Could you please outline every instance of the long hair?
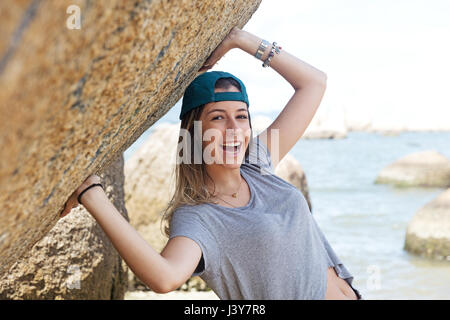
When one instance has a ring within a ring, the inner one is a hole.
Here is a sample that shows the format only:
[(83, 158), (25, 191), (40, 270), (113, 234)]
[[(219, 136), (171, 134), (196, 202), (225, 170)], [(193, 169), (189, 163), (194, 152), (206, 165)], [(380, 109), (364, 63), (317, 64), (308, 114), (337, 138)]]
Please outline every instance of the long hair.
[[(161, 223), (164, 224), (164, 233), (168, 238), (170, 235), (170, 225), (173, 214), (177, 208), (183, 206), (195, 205), (211, 202), (212, 195), (205, 186), (206, 177), (210, 177), (206, 170), (205, 164), (202, 157), (201, 163), (197, 164), (193, 161), (189, 161), (186, 164), (185, 161), (177, 162), (175, 169), (175, 184), (174, 193), (166, 208), (164, 209)], [(195, 135), (194, 128), (194, 121), (199, 121), (205, 105), (202, 105), (186, 113), (181, 120), (178, 144), (181, 142), (184, 144), (190, 141), (191, 145), (189, 149), (187, 146), (180, 149), (183, 154), (185, 150), (191, 150), (190, 159), (194, 159), (195, 143), (202, 151), (202, 140), (196, 140), (195, 137), (202, 137), (202, 133), (198, 131)], [(221, 78), (216, 81), (215, 85), (215, 89), (222, 88), (227, 89), (234, 85), (241, 92), (240, 84), (234, 79), (230, 77), (228, 78)], [(187, 131), (192, 139), (186, 139), (181, 135), (182, 129), (185, 133)], [(252, 129), (250, 115), (248, 112), (248, 118), (250, 129)], [(249, 154), (249, 148), (248, 146), (245, 153), (245, 159)], [(185, 159), (185, 155), (177, 154), (181, 158)], [(253, 138), (251, 133), (249, 146)]]

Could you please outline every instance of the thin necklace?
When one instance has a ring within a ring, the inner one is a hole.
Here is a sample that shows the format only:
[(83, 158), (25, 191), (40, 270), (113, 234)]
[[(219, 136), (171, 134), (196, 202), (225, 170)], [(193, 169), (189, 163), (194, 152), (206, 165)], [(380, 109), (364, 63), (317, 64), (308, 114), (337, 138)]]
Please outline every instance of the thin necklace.
[[(237, 198), (237, 196), (241, 186), (243, 178), (240, 176), (241, 178), (239, 186), (237, 191), (231, 195), (232, 197)], [(235, 206), (222, 198), (217, 195), (216, 195), (218, 198), (229, 204), (235, 208), (237, 207)]]

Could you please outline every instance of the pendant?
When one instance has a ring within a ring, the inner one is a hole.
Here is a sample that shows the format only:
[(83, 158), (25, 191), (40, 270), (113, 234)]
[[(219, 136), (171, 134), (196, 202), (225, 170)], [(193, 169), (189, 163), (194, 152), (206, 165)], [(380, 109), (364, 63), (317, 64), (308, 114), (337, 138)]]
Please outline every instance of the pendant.
[(237, 197), (237, 193), (233, 193), (232, 196), (232, 197), (236, 198)]

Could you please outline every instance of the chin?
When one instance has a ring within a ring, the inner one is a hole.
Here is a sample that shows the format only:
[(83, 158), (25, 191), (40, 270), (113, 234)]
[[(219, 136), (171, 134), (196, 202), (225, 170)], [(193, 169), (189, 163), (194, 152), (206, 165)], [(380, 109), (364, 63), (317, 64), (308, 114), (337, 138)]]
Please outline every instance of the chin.
[[(242, 164), (244, 161), (245, 154), (242, 154), (242, 156), (240, 155), (236, 157), (233, 159), (233, 163), (226, 163), (226, 159), (225, 156), (223, 156), (222, 161), (223, 162), (219, 164), (225, 168), (232, 169), (240, 168)], [(230, 158), (229, 161), (231, 160)]]
[(237, 169), (241, 167), (241, 163), (231, 164), (227, 164), (223, 163), (225, 164), (220, 164), (224, 167), (228, 169)]

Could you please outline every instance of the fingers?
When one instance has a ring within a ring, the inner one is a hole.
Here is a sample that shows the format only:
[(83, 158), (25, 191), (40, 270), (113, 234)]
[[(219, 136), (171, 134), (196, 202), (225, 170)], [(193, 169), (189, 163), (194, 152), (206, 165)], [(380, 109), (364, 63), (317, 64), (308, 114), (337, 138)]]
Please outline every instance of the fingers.
[(199, 70), (198, 72), (203, 72), (208, 70), (212, 68), (212, 66), (207, 65), (203, 65)]
[[(70, 213), (73, 208), (77, 208), (79, 205), (78, 201), (76, 199), (76, 202), (74, 202), (69, 206), (67, 206), (67, 201), (66, 204), (65, 204), (63, 209), (60, 213), (60, 218), (64, 217), (65, 216), (69, 213)], [(66, 207), (70, 207), (70, 209), (66, 209)]]
[(212, 60), (208, 60), (203, 64), (204, 65), (200, 68), (203, 69), (207, 70), (211, 68), (216, 64), (213, 62), (212, 61)]
[(60, 217), (62, 217), (65, 209), (66, 208), (66, 204), (68, 203), (65, 203), (64, 207), (60, 213)]
[(199, 69), (199, 73), (200, 72), (206, 71), (210, 69), (216, 65), (219, 64), (219, 61), (212, 62), (208, 62), (208, 61)]
[(212, 67), (206, 66), (201, 67), (198, 71), (199, 72), (203, 72), (208, 70)]
[[(101, 180), (99, 176), (92, 174), (76, 189), (70, 196), (66, 202), (65, 201), (64, 207), (60, 212), (60, 218), (64, 217), (65, 216), (70, 213), (73, 208), (77, 208), (80, 204), (78, 201), (78, 196), (79, 192), (85, 189), (87, 185), (91, 185), (93, 183), (100, 183)], [(85, 182), (87, 181), (88, 183)]]
[(199, 70), (199, 72), (205, 71), (210, 69), (214, 66), (219, 63), (219, 60), (223, 58), (228, 51), (229, 49), (224, 47), (223, 45), (219, 45), (210, 55), (206, 60), (203, 65)]

